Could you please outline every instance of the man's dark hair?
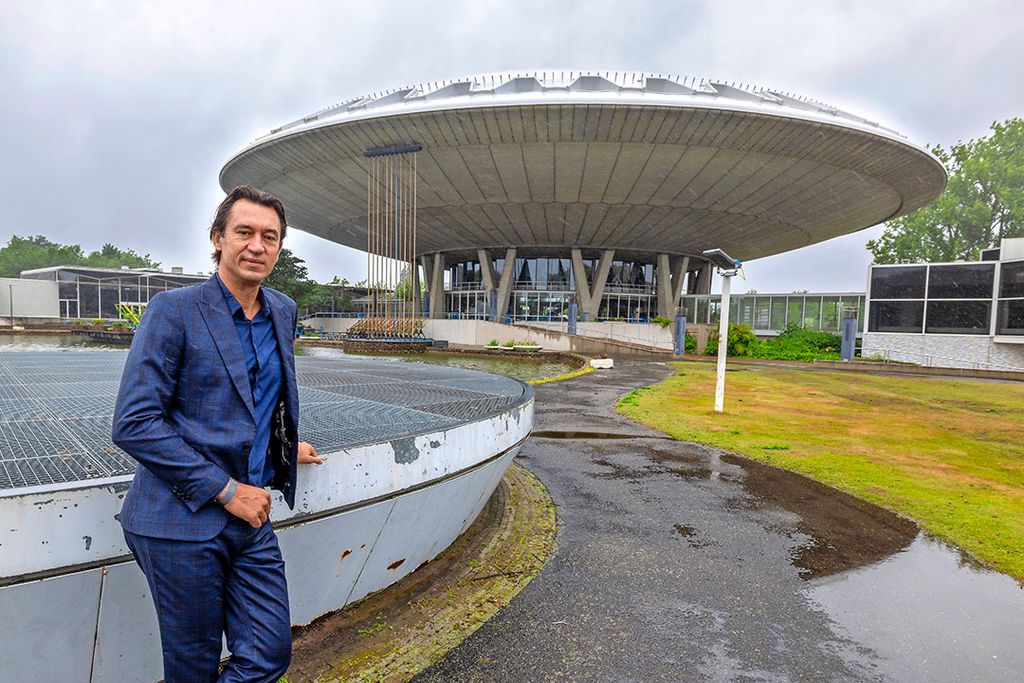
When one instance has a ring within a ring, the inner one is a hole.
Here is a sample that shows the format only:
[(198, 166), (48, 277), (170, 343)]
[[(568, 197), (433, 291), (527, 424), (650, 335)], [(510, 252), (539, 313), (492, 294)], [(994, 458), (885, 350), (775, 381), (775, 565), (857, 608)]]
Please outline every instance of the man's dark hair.
[[(233, 205), (240, 200), (246, 200), (258, 205), (273, 209), (277, 214), (280, 220), (281, 240), (285, 237), (287, 225), (283, 203), (279, 199), (268, 193), (249, 186), (238, 186), (229, 193), (217, 208), (215, 215), (209, 230), (209, 237), (212, 242), (215, 233), (219, 233), (223, 238), (229, 216)], [(214, 264), (219, 264), (221, 253), (215, 249), (211, 256)]]

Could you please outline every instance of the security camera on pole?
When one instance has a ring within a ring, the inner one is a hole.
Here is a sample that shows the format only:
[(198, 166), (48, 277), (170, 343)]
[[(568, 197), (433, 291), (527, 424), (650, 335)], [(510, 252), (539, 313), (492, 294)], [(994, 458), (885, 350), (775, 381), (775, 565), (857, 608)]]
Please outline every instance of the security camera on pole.
[(722, 278), (722, 294), (720, 311), (719, 334), (715, 399), (715, 411), (720, 413), (724, 411), (724, 397), (726, 358), (727, 352), (731, 278), (738, 274), (742, 275), (742, 265), (740, 260), (731, 258), (722, 249), (711, 249), (703, 252), (703, 256), (713, 265), (718, 268), (718, 273)]

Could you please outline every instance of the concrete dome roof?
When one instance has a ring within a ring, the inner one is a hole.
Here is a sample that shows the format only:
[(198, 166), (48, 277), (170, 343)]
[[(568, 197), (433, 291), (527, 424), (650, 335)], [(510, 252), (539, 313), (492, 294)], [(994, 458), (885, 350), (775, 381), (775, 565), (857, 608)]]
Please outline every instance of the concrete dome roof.
[(942, 192), (947, 174), (935, 156), (890, 129), (817, 101), (756, 86), (636, 72), (533, 71), (492, 74), (416, 85), (349, 100), (273, 130), (236, 154), (222, 169), (219, 183), (226, 190), (243, 183), (261, 187), (284, 200), (291, 226), (354, 248), (366, 248), (366, 149), (418, 143), (418, 253), (512, 246), (546, 249), (570, 246), (696, 255), (717, 246), (744, 260), (783, 252), (868, 227), (918, 208)]

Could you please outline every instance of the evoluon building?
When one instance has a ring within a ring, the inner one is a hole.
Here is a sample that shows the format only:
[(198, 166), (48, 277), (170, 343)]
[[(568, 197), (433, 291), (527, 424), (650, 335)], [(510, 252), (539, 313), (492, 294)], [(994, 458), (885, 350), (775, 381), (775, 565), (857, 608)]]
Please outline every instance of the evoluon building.
[(640, 319), (673, 313), (683, 295), (710, 292), (712, 268), (700, 256), (705, 249), (719, 248), (745, 261), (795, 249), (868, 227), (915, 210), (942, 192), (947, 175), (936, 157), (891, 129), (820, 102), (766, 88), (672, 76), (629, 72), (533, 71), (486, 75), (421, 84), (352, 99), (278, 128), (251, 143), (226, 163), (219, 178), (223, 189), (251, 183), (283, 198), (293, 227), (357, 249), (368, 249), (367, 152), (382, 149), (417, 149), (415, 171), (416, 229), (415, 256), (424, 269), (431, 317), (559, 318), (573, 296), (588, 319)]

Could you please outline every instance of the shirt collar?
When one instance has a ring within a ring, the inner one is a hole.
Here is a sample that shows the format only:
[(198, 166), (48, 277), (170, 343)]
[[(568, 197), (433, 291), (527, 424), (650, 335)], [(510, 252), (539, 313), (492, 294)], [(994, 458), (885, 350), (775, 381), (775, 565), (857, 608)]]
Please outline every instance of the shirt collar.
[[(239, 318), (244, 320), (248, 320), (245, 315), (244, 310), (236, 298), (230, 291), (223, 282), (218, 273), (214, 273), (214, 277), (220, 287), (226, 303), (233, 318)], [(265, 318), (269, 318), (271, 313), (268, 301), (264, 294), (261, 286), (257, 295), (261, 305), (259, 311), (254, 317), (252, 322), (256, 322)]]

